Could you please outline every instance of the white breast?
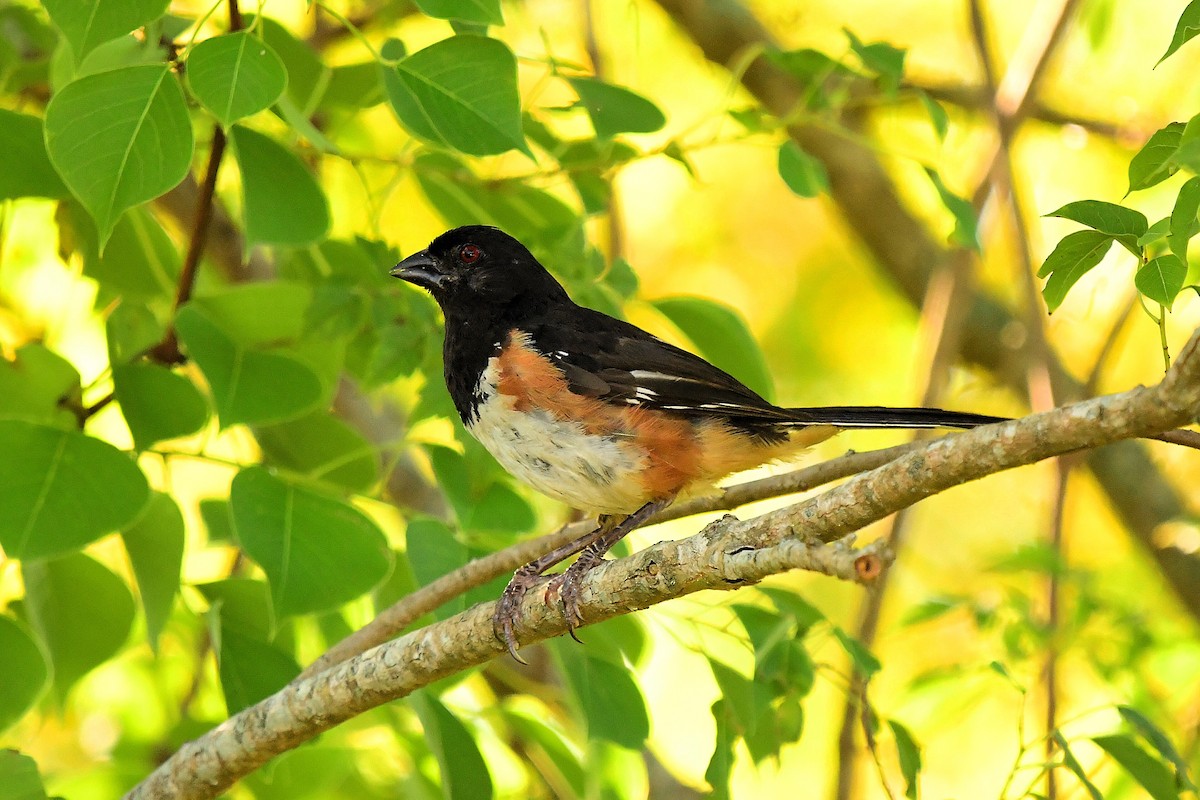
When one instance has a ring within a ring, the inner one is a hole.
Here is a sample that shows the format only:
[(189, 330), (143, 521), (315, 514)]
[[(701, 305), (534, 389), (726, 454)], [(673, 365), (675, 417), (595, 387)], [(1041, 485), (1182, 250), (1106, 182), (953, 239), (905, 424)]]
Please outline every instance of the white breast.
[(498, 392), (497, 359), (492, 358), (475, 391), (479, 400), (476, 419), (468, 428), (510, 474), (546, 495), (564, 502), (575, 508), (603, 513), (631, 513), (646, 501), (639, 476), (646, 457), (637, 456), (618, 446), (619, 434), (604, 436), (587, 434), (578, 422), (557, 419), (545, 411), (516, 412), (513, 408), (514, 399)]

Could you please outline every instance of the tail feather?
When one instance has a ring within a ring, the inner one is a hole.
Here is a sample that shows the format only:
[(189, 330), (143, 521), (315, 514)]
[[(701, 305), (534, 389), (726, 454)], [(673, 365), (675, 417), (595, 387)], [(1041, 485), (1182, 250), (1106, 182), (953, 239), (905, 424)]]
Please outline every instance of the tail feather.
[(965, 429), (1007, 420), (1008, 418), (963, 412), (956, 412), (933, 408), (897, 408), (873, 406), (833, 406), (821, 407), (790, 408), (785, 410), (794, 417), (794, 425), (812, 425), (823, 424), (846, 428), (961, 428)]

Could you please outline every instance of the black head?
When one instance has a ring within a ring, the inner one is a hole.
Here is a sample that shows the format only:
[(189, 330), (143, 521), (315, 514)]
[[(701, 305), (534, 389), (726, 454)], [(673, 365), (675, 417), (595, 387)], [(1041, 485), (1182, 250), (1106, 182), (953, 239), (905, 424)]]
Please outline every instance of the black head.
[(453, 229), (439, 236), (424, 250), (407, 257), (392, 269), (390, 274), (427, 289), (447, 314), (527, 304), (537, 305), (568, 299), (564, 289), (519, 241), (495, 227), (472, 225)]

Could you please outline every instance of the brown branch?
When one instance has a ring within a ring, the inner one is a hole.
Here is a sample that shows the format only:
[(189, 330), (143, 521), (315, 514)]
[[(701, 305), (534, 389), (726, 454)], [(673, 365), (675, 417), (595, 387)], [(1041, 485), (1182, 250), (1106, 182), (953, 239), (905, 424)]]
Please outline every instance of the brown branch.
[[(226, 138), (223, 127), (219, 123), (214, 126), (208, 161), (195, 208), (195, 215), (187, 249), (178, 282), (174, 308), (176, 312), (189, 301), (195, 284), (199, 266), (208, 238), (209, 227), (212, 217), (217, 177), (226, 146)], [(156, 361), (166, 365), (182, 363), (186, 360), (179, 348), (177, 333), (173, 323), (161, 342), (150, 350), (149, 355)], [(230, 32), (243, 29), (243, 21), (237, 0), (227, 0)]]
[(1178, 429), (1149, 437), (1157, 440), (1169, 443), (1200, 450), (1200, 432), (1186, 429)]
[[(331, 647), (304, 670), (297, 680), (305, 679), (395, 637), (417, 619), (475, 587), (482, 585), (587, 532), (595, 523), (589, 520), (570, 524), (553, 533), (525, 541), (477, 559), (413, 592), (378, 614), (367, 624)], [(668, 508), (650, 520), (651, 525), (703, 513), (731, 510), (752, 502), (807, 491), (836, 480), (880, 466), (913, 449), (918, 445), (909, 444), (863, 453), (849, 453), (841, 457), (787, 473), (727, 487), (712, 495), (681, 502)]]
[[(1190, 340), (1160, 384), (1087, 401), (1022, 419), (978, 428), (926, 444), (873, 471), (855, 476), (837, 487), (795, 505), (744, 521), (726, 516), (688, 539), (658, 543), (628, 558), (606, 563), (585, 577), (580, 608), (588, 625), (705, 589), (726, 589), (755, 582), (784, 569), (803, 568), (857, 581), (863, 555), (887, 561), (891, 554), (874, 546), (854, 551), (842, 539), (852, 532), (940, 491), (999, 471), (1126, 438), (1171, 430), (1200, 414), (1200, 330)], [(354, 716), (505, 653), (505, 647), (491, 632), (495, 603), (488, 602), (376, 648), (283, 690), (238, 714), (182, 748), (126, 796), (132, 800), (211, 798), (273, 757)], [(562, 613), (534, 591), (522, 603), (517, 634), (524, 645), (566, 632)]]
[[(1143, 143), (1158, 126), (1150, 123), (1142, 124), (1132, 121), (1118, 123), (1074, 114), (1050, 106), (1036, 99), (1030, 99), (1025, 114), (1026, 118), (1055, 127), (1073, 126), (1122, 144)], [(991, 111), (994, 96), (987, 91), (986, 87), (944, 84), (927, 84), (910, 82), (901, 85), (905, 88), (919, 89), (938, 101), (972, 111)]]

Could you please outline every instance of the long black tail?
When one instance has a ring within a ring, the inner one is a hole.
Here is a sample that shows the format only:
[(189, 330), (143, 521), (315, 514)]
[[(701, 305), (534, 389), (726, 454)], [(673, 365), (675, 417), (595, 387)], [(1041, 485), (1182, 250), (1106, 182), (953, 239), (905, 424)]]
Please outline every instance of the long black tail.
[(916, 429), (948, 427), (965, 429), (1007, 420), (1008, 418), (930, 408), (897, 408), (873, 406), (832, 406), (824, 407), (790, 408), (785, 410), (794, 415), (796, 423), (801, 425), (824, 424), (845, 428), (897, 428)]

